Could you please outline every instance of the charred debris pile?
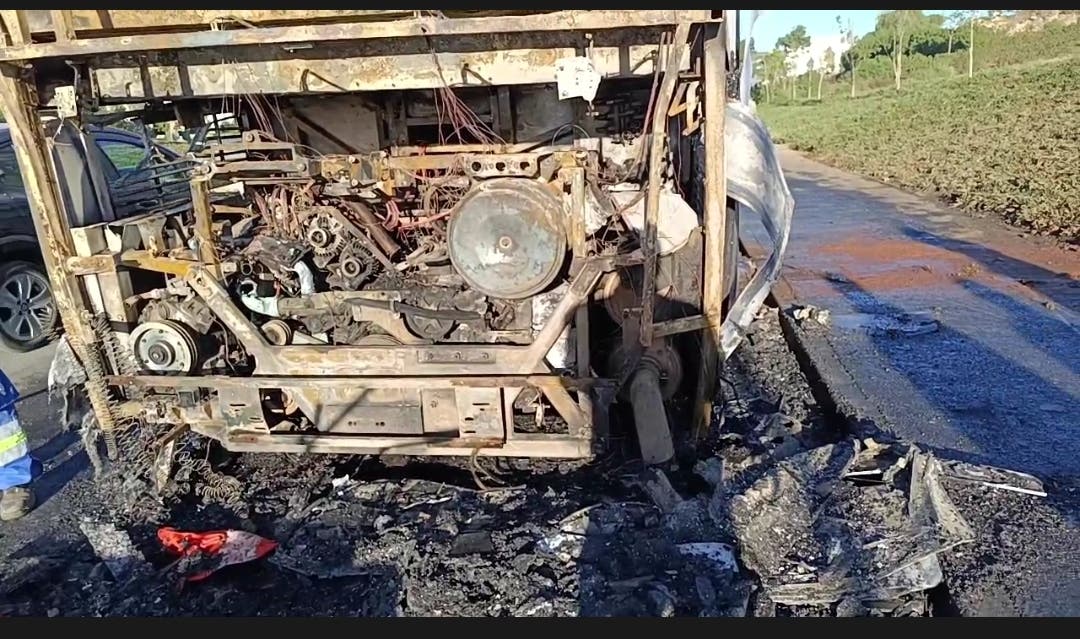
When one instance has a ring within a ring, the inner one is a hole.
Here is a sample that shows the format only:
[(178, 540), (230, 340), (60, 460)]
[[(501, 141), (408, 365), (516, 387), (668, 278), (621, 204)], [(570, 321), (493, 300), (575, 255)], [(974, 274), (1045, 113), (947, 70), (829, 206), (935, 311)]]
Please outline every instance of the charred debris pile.
[(80, 540), (69, 547), (19, 553), (4, 560), (0, 605), (6, 615), (157, 615), (596, 616), (922, 616), (949, 613), (939, 598), (945, 578), (939, 556), (976, 541), (977, 535), (950, 497), (958, 492), (1010, 490), (1018, 501), (1046, 496), (1038, 481), (1026, 475), (943, 460), (912, 445), (843, 435), (825, 419), (781, 334), (775, 312), (766, 309), (756, 321), (747, 342), (726, 366), (711, 439), (671, 468), (643, 468), (636, 455), (617, 452), (592, 462), (445, 461), (333, 456), (252, 455), (199, 459), (217, 479), (193, 479), (175, 484), (155, 509), (148, 493), (107, 470), (97, 483), (82, 486), (95, 497), (83, 502), (79, 517)]

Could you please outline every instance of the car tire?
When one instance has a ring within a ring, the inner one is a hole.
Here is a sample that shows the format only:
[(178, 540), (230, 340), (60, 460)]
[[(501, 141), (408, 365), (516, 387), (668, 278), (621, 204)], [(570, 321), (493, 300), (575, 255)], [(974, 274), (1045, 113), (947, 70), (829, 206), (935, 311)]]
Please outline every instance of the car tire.
[(42, 265), (25, 261), (12, 261), (0, 267), (0, 341), (9, 349), (20, 352), (27, 352), (41, 347), (50, 342), (57, 334), (60, 326), (59, 315), (46, 272)]

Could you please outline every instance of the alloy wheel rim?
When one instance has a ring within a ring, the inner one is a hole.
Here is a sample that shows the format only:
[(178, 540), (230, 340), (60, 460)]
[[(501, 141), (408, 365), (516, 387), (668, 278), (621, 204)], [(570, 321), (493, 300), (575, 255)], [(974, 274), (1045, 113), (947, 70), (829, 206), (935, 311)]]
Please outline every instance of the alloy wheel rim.
[(53, 322), (56, 311), (47, 281), (38, 272), (18, 271), (7, 275), (0, 283), (0, 329), (9, 337), (24, 342), (39, 338)]

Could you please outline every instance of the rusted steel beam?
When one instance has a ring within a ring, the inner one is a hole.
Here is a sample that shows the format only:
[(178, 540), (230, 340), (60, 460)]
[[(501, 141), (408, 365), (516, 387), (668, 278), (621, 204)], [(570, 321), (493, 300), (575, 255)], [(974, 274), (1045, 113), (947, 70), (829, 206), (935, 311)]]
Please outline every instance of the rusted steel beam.
[(590, 422), (588, 416), (570, 396), (566, 389), (559, 385), (550, 383), (540, 386), (543, 394), (567, 424), (571, 435), (577, 438), (588, 438), (590, 434)]
[(530, 31), (592, 31), (608, 29), (661, 26), (687, 22), (704, 22), (710, 20), (710, 12), (669, 10), (637, 11), (572, 10), (528, 15), (464, 18), (445, 18), (427, 17), (371, 22), (303, 25), (294, 26), (117, 36), (15, 46), (0, 50), (0, 60), (27, 60), (47, 58), (89, 56), (104, 53), (158, 51), (187, 49), (223, 48), (250, 45), (279, 45), (388, 38), (416, 38)]
[[(585, 217), (586, 203), (586, 188), (585, 169), (581, 167), (574, 167), (563, 171), (569, 174), (571, 189), (568, 213), (570, 246), (574, 257), (579, 260), (585, 259), (588, 251)], [(594, 420), (593, 397), (587, 392), (579, 392), (577, 405), (573, 406), (569, 397), (558, 397), (549, 392), (544, 392), (549, 400), (568, 424), (572, 435), (583, 437), (592, 437), (592, 432), (597, 427)], [(589, 307), (583, 302), (576, 310), (573, 318), (575, 329), (576, 370), (579, 376), (588, 377), (591, 373), (589, 327)], [(569, 415), (571, 408), (577, 409)], [(560, 388), (563, 395), (566, 391)]]
[(663, 322), (655, 323), (653, 327), (653, 339), (657, 338), (699, 330), (710, 327), (711, 323), (710, 319), (703, 315), (696, 315), (694, 316), (670, 320)]
[(118, 255), (112, 254), (107, 255), (75, 256), (67, 258), (66, 263), (67, 268), (72, 275), (81, 276), (95, 275), (105, 273), (114, 272), (118, 261)]
[(418, 436), (385, 437), (336, 435), (257, 434), (253, 433), (219, 435), (220, 429), (192, 425), (194, 430), (219, 440), (228, 451), (238, 452), (321, 453), (390, 455), (484, 456), (583, 459), (591, 456), (591, 443), (590, 439), (561, 435), (519, 433), (504, 441), (485, 439), (465, 439), (454, 437)]
[[(129, 35), (152, 32), (156, 30), (201, 30), (218, 28), (226, 24), (238, 25), (253, 24), (260, 26), (281, 26), (304, 21), (347, 21), (400, 18), (411, 17), (415, 11), (399, 10), (303, 10), (183, 9), (126, 10), (122, 9), (73, 9), (72, 13), (74, 25), (81, 31), (91, 31), (99, 35)], [(33, 34), (52, 34), (51, 10), (21, 10)]]
[[(182, 97), (205, 97), (241, 93), (299, 93), (304, 94), (440, 88), (450, 84), (455, 87), (549, 83), (554, 79), (553, 69), (558, 60), (576, 55), (576, 48), (569, 46), (491, 43), (480, 47), (480, 51), (437, 51), (438, 66), (432, 64), (432, 53), (375, 52), (347, 44), (330, 49), (327, 44), (321, 50), (335, 54), (315, 56), (309, 51), (242, 50), (244, 55), (213, 54), (204, 50), (189, 52), (181, 64), (173, 57), (151, 53), (144, 59), (120, 59), (114, 56), (94, 61), (91, 71), (100, 99), (111, 103)], [(651, 43), (616, 46), (592, 46), (589, 59), (605, 78), (652, 76), (657, 44)], [(631, 70), (621, 69), (626, 57), (631, 61)], [(470, 72), (463, 77), (456, 72), (465, 68)]]
[(693, 425), (695, 437), (700, 438), (705, 435), (711, 421), (713, 396), (718, 364), (718, 351), (721, 341), (722, 309), (724, 298), (724, 253), (728, 239), (726, 235), (727, 198), (724, 147), (724, 130), (727, 96), (726, 98), (727, 61), (725, 35), (727, 29), (719, 28), (715, 35), (704, 42), (704, 77), (703, 130), (705, 155), (703, 315), (710, 321), (708, 330), (703, 334), (703, 347), (699, 365), (698, 380)]
[(69, 43), (76, 39), (74, 24), (71, 10), (50, 10), (53, 27), (54, 32), (58, 43)]
[(610, 261), (593, 259), (587, 261), (571, 282), (564, 297), (553, 310), (549, 319), (525, 351), (521, 360), (522, 366), (529, 370), (542, 365), (548, 353), (579, 308), (587, 301), (603, 273), (612, 267)]
[[(577, 309), (574, 320), (575, 330), (576, 357), (577, 373), (581, 378), (587, 378), (591, 373), (591, 367), (589, 329), (589, 307), (584, 305)], [(579, 392), (578, 397), (578, 406), (589, 423), (596, 429), (597, 416), (592, 395), (587, 392)]]
[(642, 250), (645, 259), (642, 290), (642, 311), (640, 321), (639, 341), (643, 347), (651, 346), (653, 335), (653, 323), (656, 287), (656, 275), (658, 256), (657, 231), (660, 202), (660, 190), (662, 179), (662, 161), (667, 145), (667, 112), (672, 101), (678, 77), (679, 65), (689, 46), (690, 23), (681, 23), (677, 26), (668, 55), (667, 65), (658, 93), (652, 116), (648, 162), (649, 167), (645, 207), (644, 233), (642, 237)]
[(567, 235), (572, 253), (575, 258), (582, 259), (586, 256), (587, 248), (586, 242), (587, 238), (585, 218), (585, 191), (586, 187), (585, 170), (581, 166), (563, 170), (564, 181), (569, 183), (571, 188), (571, 197), (565, 200), (565, 211), (567, 219)]
[(432, 170), (437, 169), (442, 170), (449, 169), (461, 161), (460, 155), (442, 154), (434, 154), (430, 155), (419, 155), (388, 157), (384, 161), (384, 167), (390, 170), (400, 170), (413, 172), (423, 170)]
[(120, 265), (125, 267), (136, 268), (182, 277), (186, 276), (194, 268), (200, 263), (190, 260), (184, 260), (156, 255), (148, 251), (130, 250), (123, 252), (120, 256)]
[(612, 382), (597, 378), (574, 379), (552, 374), (536, 375), (469, 375), (416, 377), (380, 376), (260, 376), (239, 377), (218, 375), (202, 376), (111, 375), (106, 379), (110, 385), (143, 388), (197, 389), (236, 388), (252, 388), (302, 387), (316, 389), (334, 389), (346, 386), (359, 389), (404, 388), (487, 388), (511, 385), (518, 386), (533, 386), (539, 388), (562, 388), (568, 390), (583, 390)]
[(504, 144), (460, 144), (434, 145), (426, 147), (414, 146), (400, 146), (392, 147), (389, 151), (391, 159), (422, 154), (469, 153), (511, 154), (523, 152), (535, 147), (535, 143), (529, 143)]
[(94, 275), (105, 273), (115, 272), (118, 266), (140, 269), (182, 277), (186, 276), (195, 267), (200, 266), (199, 262), (179, 259), (157, 255), (149, 251), (131, 249), (118, 254), (85, 256), (77, 256), (71, 257), (66, 260), (67, 267), (73, 275), (79, 276)]
[(4, 29), (8, 35), (9, 42), (6, 46), (21, 46), (31, 42), (31, 32), (26, 19), (25, 12), (21, 10), (2, 10), (0, 13), (0, 19), (4, 24)]
[(196, 179), (191, 181), (191, 191), (194, 221), (194, 232), (198, 245), (199, 258), (214, 278), (221, 280), (222, 274), (214, 243), (212, 224), (212, 212), (210, 207), (209, 190), (209, 182), (205, 179)]

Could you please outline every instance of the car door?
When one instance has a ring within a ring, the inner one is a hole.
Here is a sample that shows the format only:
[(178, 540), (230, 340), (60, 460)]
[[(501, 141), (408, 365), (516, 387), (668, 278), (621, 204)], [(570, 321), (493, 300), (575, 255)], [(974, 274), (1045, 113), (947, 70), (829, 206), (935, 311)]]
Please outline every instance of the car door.
[[(0, 343), (14, 350), (29, 351), (44, 345), (58, 333), (59, 320), (42, 260), (24, 184), (7, 127), (0, 123)], [(60, 124), (50, 139), (63, 197), (72, 225), (78, 227), (114, 218), (112, 186), (128, 177), (139, 179), (138, 168), (147, 154), (147, 147), (141, 136), (115, 128), (95, 128), (89, 132), (81, 130), (70, 123)], [(155, 155), (168, 161), (175, 160), (178, 154), (164, 147), (152, 146)]]

